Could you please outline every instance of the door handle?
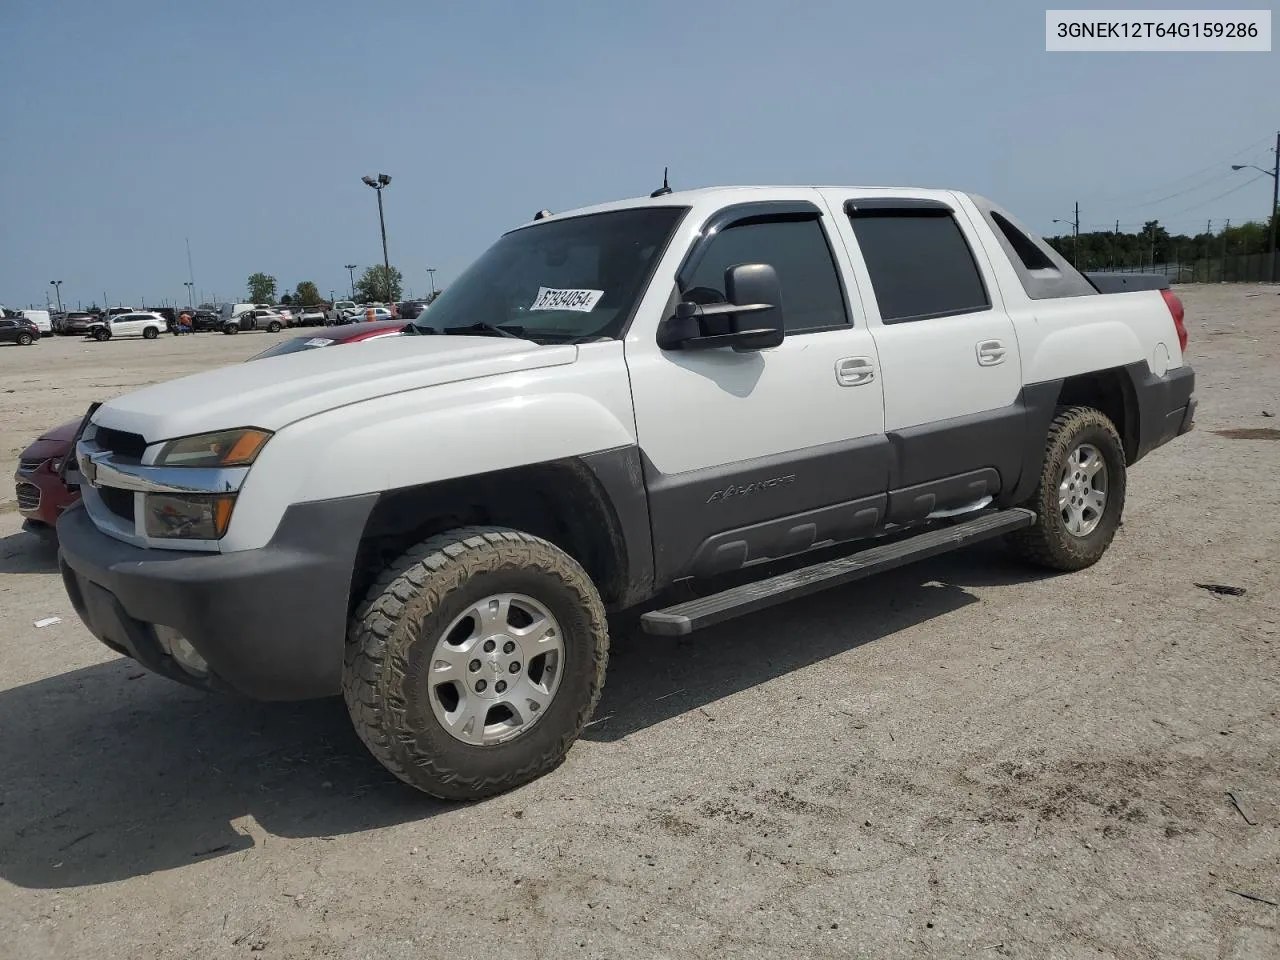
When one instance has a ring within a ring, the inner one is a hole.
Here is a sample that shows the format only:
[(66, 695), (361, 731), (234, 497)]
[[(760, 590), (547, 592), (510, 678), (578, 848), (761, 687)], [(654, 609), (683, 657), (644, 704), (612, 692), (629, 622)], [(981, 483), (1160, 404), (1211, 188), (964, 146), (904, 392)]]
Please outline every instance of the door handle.
[(976, 346), (977, 361), (980, 366), (993, 366), (1004, 362), (1007, 350), (1002, 341), (998, 340), (987, 340), (979, 342)]
[(853, 386), (865, 384), (874, 380), (875, 373), (873, 360), (867, 357), (851, 357), (838, 360), (835, 365), (836, 379), (841, 386)]

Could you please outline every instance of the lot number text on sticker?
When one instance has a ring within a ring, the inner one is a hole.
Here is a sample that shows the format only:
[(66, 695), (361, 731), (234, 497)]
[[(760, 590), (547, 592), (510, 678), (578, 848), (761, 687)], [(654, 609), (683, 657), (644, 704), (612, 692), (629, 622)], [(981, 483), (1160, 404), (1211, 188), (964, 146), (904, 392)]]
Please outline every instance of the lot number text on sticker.
[(603, 290), (579, 289), (560, 289), (540, 287), (530, 310), (565, 310), (590, 313), (603, 295)]

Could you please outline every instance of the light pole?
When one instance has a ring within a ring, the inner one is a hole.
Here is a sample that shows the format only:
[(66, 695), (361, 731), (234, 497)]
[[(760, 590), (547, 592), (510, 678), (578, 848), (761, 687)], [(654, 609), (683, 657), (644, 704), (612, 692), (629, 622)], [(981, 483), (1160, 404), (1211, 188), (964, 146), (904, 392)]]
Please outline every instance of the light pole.
[(60, 315), (63, 311), (60, 296), (60, 288), (62, 281), (60, 280), (51, 280), (50, 285), (54, 286), (57, 299), (58, 311)]
[(1248, 168), (1256, 169), (1273, 179), (1273, 195), (1268, 220), (1269, 228), (1268, 245), (1269, 279), (1275, 281), (1277, 229), (1278, 209), (1280, 205), (1280, 133), (1277, 133), (1277, 141), (1275, 151), (1276, 157), (1274, 170), (1268, 170), (1252, 165), (1232, 165), (1232, 169), (1236, 171)]
[(354, 291), (354, 285), (353, 272), (357, 265), (355, 264), (348, 264), (344, 267), (349, 270), (349, 277), (351, 293), (351, 299), (354, 301), (355, 296)]
[(434, 275), (436, 271), (436, 268), (426, 268), (426, 272), (430, 275), (431, 291), (432, 298), (434, 299), (436, 292), (436, 287), (434, 281)]
[(1079, 205), (1077, 201), (1074, 208), (1074, 220), (1055, 219), (1051, 222), (1069, 224), (1073, 226), (1073, 240), (1072, 265), (1078, 267), (1078, 245), (1079, 223)]
[(376, 191), (377, 197), (385, 271), (384, 277), (386, 301), (390, 302), (390, 272), (385, 227), (385, 221), (383, 207), (382, 192), (391, 181), (391, 177), (383, 172), (376, 177), (369, 175), (362, 177), (362, 182)]
[(189, 307), (193, 309), (194, 307), (194, 285), (192, 281), (188, 281), (183, 284), (188, 289)]

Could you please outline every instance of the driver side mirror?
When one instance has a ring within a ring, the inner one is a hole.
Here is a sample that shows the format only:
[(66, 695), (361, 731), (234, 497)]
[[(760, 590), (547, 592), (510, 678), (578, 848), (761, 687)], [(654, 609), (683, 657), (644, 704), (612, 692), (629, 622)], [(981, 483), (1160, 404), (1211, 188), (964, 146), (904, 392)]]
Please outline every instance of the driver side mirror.
[(673, 315), (663, 320), (659, 327), (657, 340), (660, 349), (705, 349), (728, 346), (738, 351), (752, 351), (780, 345), (784, 337), (780, 282), (773, 267), (762, 263), (732, 265), (724, 271), (724, 283), (727, 302), (704, 304), (686, 300), (678, 303)]

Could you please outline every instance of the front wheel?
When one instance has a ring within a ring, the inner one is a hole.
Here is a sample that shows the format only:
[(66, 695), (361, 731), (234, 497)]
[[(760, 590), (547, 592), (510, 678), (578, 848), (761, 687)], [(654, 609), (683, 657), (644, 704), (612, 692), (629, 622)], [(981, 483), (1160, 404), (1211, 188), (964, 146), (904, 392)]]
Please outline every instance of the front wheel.
[(545, 540), (513, 529), (470, 526), (433, 537), (404, 554), (377, 579), (352, 621), (346, 650), (343, 691), (356, 731), (373, 755), (397, 777), (424, 792), (443, 799), (475, 800), (526, 784), (557, 767), (579, 735), (601, 695), (610, 644), (603, 604), (589, 577), (573, 558)]
[(227, 335), (233, 335), (239, 332), (239, 326), (233, 322), (223, 327), (223, 333)]
[(1039, 566), (1062, 571), (1080, 570), (1097, 562), (1107, 550), (1119, 526), (1126, 494), (1126, 457), (1120, 437), (1110, 419), (1094, 408), (1083, 406), (1062, 407), (1050, 425), (1046, 445), (1046, 453), (1037, 487), (1029, 500), (1021, 504), (1037, 513), (1037, 523), (1008, 537), (1015, 552)]
[(143, 334), (144, 339), (152, 340), (157, 338), (159, 331), (157, 327), (148, 327), (144, 329)]
[(93, 338), (99, 342), (106, 342), (110, 337), (110, 332), (104, 329), (98, 329), (93, 334)]

